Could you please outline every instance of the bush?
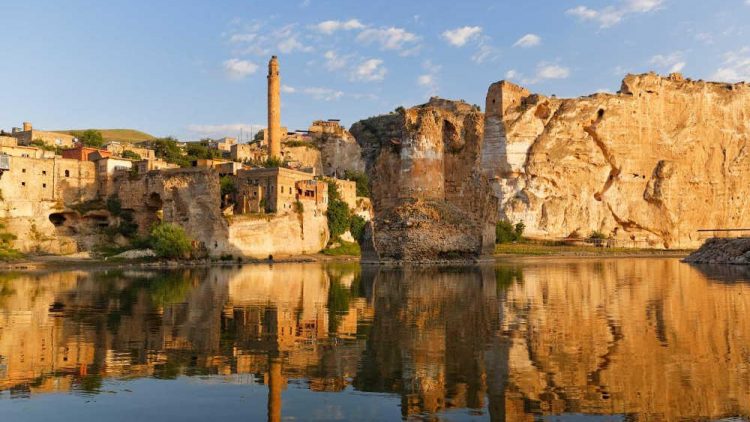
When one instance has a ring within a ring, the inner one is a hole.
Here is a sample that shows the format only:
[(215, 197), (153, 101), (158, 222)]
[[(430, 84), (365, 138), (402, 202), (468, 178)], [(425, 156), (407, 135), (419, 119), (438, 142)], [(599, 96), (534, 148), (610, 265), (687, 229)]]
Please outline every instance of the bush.
[(151, 232), (150, 241), (153, 250), (159, 257), (166, 258), (187, 258), (192, 250), (192, 241), (186, 233), (183, 228), (175, 224), (167, 223), (162, 223), (154, 226)]
[(496, 244), (515, 242), (521, 240), (525, 229), (525, 225), (522, 221), (514, 225), (510, 222), (506, 221), (499, 221), (496, 226)]
[(602, 240), (607, 239), (607, 236), (603, 233), (599, 231), (592, 231), (590, 235), (589, 234), (589, 239), (594, 240)]
[(359, 244), (353, 242), (339, 241), (340, 245), (334, 248), (322, 250), (323, 255), (336, 256), (359, 256), (361, 253), (360, 249)]
[(345, 172), (344, 178), (348, 180), (356, 182), (356, 195), (360, 197), (370, 197), (369, 180), (368, 176), (364, 172), (360, 172), (347, 170)]
[(222, 176), (220, 180), (221, 197), (223, 198), (227, 195), (232, 195), (237, 194), (238, 190), (236, 186), (232, 177), (228, 176)]
[(141, 160), (142, 158), (139, 154), (130, 150), (126, 150), (122, 153), (122, 157), (127, 159), (136, 160)]
[(349, 228), (352, 235), (357, 242), (361, 242), (364, 233), (365, 227), (367, 223), (364, 218), (358, 215), (352, 215), (350, 221), (350, 226)]
[(112, 215), (116, 217), (121, 215), (122, 211), (122, 205), (120, 200), (117, 196), (113, 195), (107, 198), (106, 205), (107, 209)]
[(103, 146), (104, 140), (101, 132), (91, 129), (83, 131), (77, 131), (72, 133), (83, 145), (88, 147), (99, 148)]
[(329, 200), (327, 213), (328, 225), (331, 237), (331, 239), (336, 239), (350, 228), (350, 220), (351, 218), (350, 211), (347, 204), (342, 200), (336, 184), (334, 180), (328, 180), (328, 194)]

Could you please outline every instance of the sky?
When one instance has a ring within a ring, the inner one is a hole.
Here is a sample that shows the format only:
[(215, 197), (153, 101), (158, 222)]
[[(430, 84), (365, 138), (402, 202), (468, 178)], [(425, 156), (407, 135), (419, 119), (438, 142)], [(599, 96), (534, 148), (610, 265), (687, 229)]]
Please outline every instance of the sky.
[(306, 129), (314, 119), (340, 119), (346, 127), (363, 118), (426, 102), (433, 95), (483, 105), (488, 86), (505, 78), (541, 94), (574, 97), (601, 91), (617, 92), (624, 74), (654, 71), (663, 75), (677, 70), (688, 78), (733, 82), (750, 79), (750, 0), (364, 0), (227, 0), (223, 1), (159, 0), (0, 0), (0, 128), (7, 130), (30, 120), (36, 129), (134, 128), (159, 136), (172, 136), (187, 140), (253, 133), (266, 125), (266, 66), (271, 55), (279, 55), (282, 87), (282, 124), (290, 129)]

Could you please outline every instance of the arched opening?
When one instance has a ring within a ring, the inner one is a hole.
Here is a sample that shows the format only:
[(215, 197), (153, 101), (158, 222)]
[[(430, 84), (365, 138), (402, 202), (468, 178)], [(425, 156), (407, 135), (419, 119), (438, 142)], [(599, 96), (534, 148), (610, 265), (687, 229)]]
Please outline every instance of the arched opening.
[(70, 178), (70, 170), (65, 170), (64, 173), (64, 177), (68, 178), (69, 176)]
[(597, 118), (600, 119), (604, 117), (605, 111), (604, 109), (599, 109), (597, 113)]
[(161, 210), (163, 207), (163, 202), (161, 197), (158, 193), (154, 192), (150, 194), (146, 203), (147, 208), (154, 211)]
[(65, 224), (66, 219), (63, 213), (53, 213), (49, 215), (49, 219), (52, 224), (56, 227), (59, 227)]
[(464, 146), (464, 142), (453, 123), (447, 120), (444, 120), (443, 125), (443, 137), (444, 145), (446, 145), (451, 152), (457, 152), (461, 150)]

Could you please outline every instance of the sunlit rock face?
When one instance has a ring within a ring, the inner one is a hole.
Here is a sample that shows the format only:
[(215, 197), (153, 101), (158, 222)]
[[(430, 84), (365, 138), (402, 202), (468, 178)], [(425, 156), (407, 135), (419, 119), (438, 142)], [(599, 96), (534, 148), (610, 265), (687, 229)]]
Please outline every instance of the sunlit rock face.
[(451, 101), (433, 98), (427, 104), (359, 122), (352, 127), (352, 132), (360, 143), (371, 180), (373, 205), (375, 210), (373, 246), (379, 260), (422, 261), (465, 259), (476, 259), (491, 253), (494, 243), (494, 225), (497, 213), (497, 200), (480, 169), (484, 124), (484, 115), (477, 108), (460, 101)]
[(524, 221), (527, 235), (550, 238), (588, 235), (595, 230), (614, 238), (623, 246), (650, 246), (670, 248), (698, 247), (702, 241), (696, 229), (744, 227), (750, 224), (750, 152), (750, 85), (685, 80), (677, 73), (664, 78), (654, 74), (627, 75), (618, 94), (602, 93), (575, 99), (560, 99), (538, 95), (505, 81), (496, 83), (489, 88), (486, 106), (485, 152), (491, 160), (484, 160), (483, 169), (492, 180), (496, 193), (501, 196), (500, 216), (515, 222)]

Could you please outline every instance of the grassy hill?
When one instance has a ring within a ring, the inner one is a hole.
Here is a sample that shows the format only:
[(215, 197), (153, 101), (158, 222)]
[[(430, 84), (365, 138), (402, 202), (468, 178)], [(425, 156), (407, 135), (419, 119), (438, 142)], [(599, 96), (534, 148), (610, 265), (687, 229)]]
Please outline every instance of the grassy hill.
[[(132, 129), (93, 129), (102, 133), (103, 138), (108, 142), (113, 141), (124, 143), (138, 143), (144, 141), (155, 139), (155, 137), (144, 132)], [(86, 130), (88, 129), (76, 129), (74, 130), (66, 130), (54, 131), (60, 133), (71, 134)]]

